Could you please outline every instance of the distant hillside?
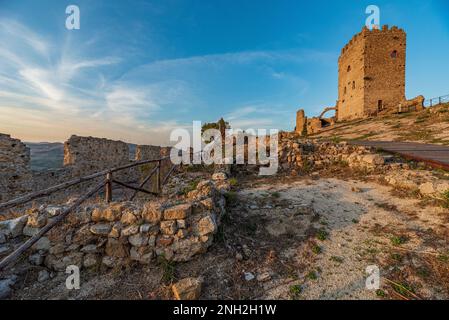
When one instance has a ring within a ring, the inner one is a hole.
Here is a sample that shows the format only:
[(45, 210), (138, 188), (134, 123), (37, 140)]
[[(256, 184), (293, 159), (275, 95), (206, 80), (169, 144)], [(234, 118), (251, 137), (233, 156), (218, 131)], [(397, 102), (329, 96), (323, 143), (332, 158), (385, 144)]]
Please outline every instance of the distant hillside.
[[(64, 147), (63, 143), (58, 143), (38, 142), (40, 143), (24, 142), (30, 148), (31, 160), (31, 169), (35, 171), (44, 171), (44, 170), (61, 168), (63, 167), (64, 151)], [(130, 159), (134, 159), (136, 146), (135, 144), (128, 144), (130, 151)]]

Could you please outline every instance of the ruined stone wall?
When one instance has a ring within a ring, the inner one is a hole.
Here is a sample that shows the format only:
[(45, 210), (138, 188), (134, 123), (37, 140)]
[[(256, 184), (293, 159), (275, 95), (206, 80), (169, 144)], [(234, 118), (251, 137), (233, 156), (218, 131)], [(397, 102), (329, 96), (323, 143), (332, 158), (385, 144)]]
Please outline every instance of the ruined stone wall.
[(125, 142), (119, 141), (115, 141), (102, 138), (86, 137), (81, 137), (74, 135), (64, 143), (64, 166), (69, 166), (72, 170), (73, 176), (81, 176), (103, 170), (109, 168), (111, 168), (130, 163), (129, 148)]
[(359, 34), (355, 35), (343, 49), (339, 61), (339, 83), (338, 88), (339, 96), (337, 104), (337, 117), (338, 121), (361, 118), (375, 114), (386, 109), (397, 107), (399, 103), (405, 100), (405, 69), (406, 47), (406, 35), (404, 31), (395, 27), (389, 28), (385, 25), (382, 30), (374, 29), (370, 31), (365, 27)]
[(368, 33), (365, 42), (364, 68), (366, 81), (365, 84), (364, 111), (366, 115), (373, 115), (383, 110), (397, 108), (400, 103), (405, 100), (405, 72), (406, 50), (406, 34), (403, 30), (396, 27), (389, 28), (385, 25), (382, 30), (374, 30)]
[(305, 113), (303, 109), (301, 109), (297, 111), (296, 118), (296, 132), (301, 135), (302, 135), (307, 132), (305, 131), (307, 130), (306, 128), (307, 118), (305, 117)]
[[(211, 244), (225, 210), (224, 192), (229, 190), (230, 186), (226, 175), (222, 173), (211, 176), (213, 180), (204, 180), (199, 182), (194, 190), (176, 199), (156, 200), (149, 202), (122, 202), (107, 204), (86, 205), (69, 215), (62, 225), (58, 225), (43, 237), (31, 248), (28, 260), (33, 265), (45, 266), (51, 270), (62, 271), (69, 265), (76, 265), (81, 268), (117, 267), (134, 261), (143, 264), (152, 263), (158, 255), (170, 261), (187, 261), (198, 254), (204, 253)], [(0, 222), (0, 237), (8, 250), (0, 252), (0, 258), (13, 250), (12, 240), (19, 237), (23, 240), (34, 235), (48, 223), (62, 212), (67, 205), (57, 206), (43, 206), (28, 210), (26, 215), (12, 220)]]
[(20, 140), (12, 138), (8, 135), (4, 134), (0, 134), (0, 203), (11, 199), (18, 195), (31, 191), (32, 183), (32, 177), (30, 167), (30, 150)]
[(365, 43), (364, 39), (365, 33), (354, 36), (350, 41), (342, 50), (342, 52), (338, 62), (338, 100), (337, 104), (338, 110), (337, 112), (338, 120), (345, 120), (363, 117), (364, 89), (364, 57)]

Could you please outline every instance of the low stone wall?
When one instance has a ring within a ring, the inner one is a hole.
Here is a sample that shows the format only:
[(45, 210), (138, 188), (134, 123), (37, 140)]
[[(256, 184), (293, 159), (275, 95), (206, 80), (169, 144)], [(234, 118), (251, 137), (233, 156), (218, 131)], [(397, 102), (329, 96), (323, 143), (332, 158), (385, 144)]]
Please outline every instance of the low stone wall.
[(12, 138), (10, 135), (0, 134), (0, 203), (11, 199), (18, 195), (31, 191), (32, 185), (32, 179), (30, 167), (30, 150), (20, 140)]
[[(69, 265), (75, 265), (86, 268), (92, 268), (101, 266), (114, 267), (134, 261), (144, 264), (151, 263), (155, 257), (162, 256), (169, 261), (186, 261), (198, 254), (205, 252), (212, 243), (214, 234), (216, 233), (225, 209), (224, 193), (230, 188), (225, 172), (213, 175), (213, 179), (200, 181), (196, 188), (185, 196), (173, 200), (144, 202), (125, 202), (106, 204), (96, 204), (82, 207), (76, 212), (70, 214), (64, 223), (56, 227), (34, 245), (28, 262), (35, 265), (44, 265), (51, 270), (62, 271)], [(30, 209), (25, 216), (11, 220), (0, 222), (0, 242), (5, 243), (0, 258), (13, 250), (12, 239), (19, 237), (29, 237), (34, 235), (50, 221), (62, 212), (65, 206), (42, 206), (37, 209)]]
[(280, 137), (278, 153), (280, 168), (285, 171), (293, 170), (294, 171), (304, 169), (310, 170), (311, 168), (320, 169), (336, 163), (344, 163), (352, 167), (357, 168), (374, 169), (385, 165), (385, 161), (384, 157), (376, 153), (375, 149), (368, 147), (350, 145), (345, 142), (340, 143), (324, 142), (318, 142), (301, 139), (297, 134), (291, 133), (283, 133)]

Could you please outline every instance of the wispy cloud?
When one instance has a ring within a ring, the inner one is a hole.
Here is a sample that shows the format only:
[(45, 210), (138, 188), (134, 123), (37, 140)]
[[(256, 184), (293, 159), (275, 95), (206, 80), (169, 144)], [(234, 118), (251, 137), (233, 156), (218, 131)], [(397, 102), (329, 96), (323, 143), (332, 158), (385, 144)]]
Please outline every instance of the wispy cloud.
[[(187, 127), (192, 120), (207, 120), (224, 116), (236, 127), (272, 127), (281, 123), (280, 119), (286, 110), (284, 105), (272, 105), (260, 103), (248, 104), (232, 101), (233, 91), (240, 91), (241, 99), (253, 99), (256, 94), (259, 99), (280, 100), (286, 89), (299, 94), (307, 89), (308, 83), (297, 75), (284, 69), (284, 65), (295, 66), (317, 61), (325, 64), (331, 59), (329, 54), (309, 50), (253, 51), (226, 53), (157, 60), (130, 68), (126, 66), (126, 57), (95, 54), (88, 54), (88, 50), (78, 43), (71, 43), (70, 39), (59, 40), (37, 34), (25, 25), (10, 19), (0, 19), (0, 41), (9, 45), (0, 47), (0, 83), (2, 87), (0, 94), (0, 126), (11, 133), (16, 133), (28, 140), (65, 140), (70, 134), (95, 135), (141, 143), (167, 144), (170, 130), (179, 127)], [(92, 38), (85, 41), (85, 45), (92, 49), (97, 38), (93, 33)], [(277, 88), (266, 94), (264, 88), (268, 85)], [(246, 81), (249, 76), (258, 80)], [(268, 96), (274, 92), (280, 96)]]

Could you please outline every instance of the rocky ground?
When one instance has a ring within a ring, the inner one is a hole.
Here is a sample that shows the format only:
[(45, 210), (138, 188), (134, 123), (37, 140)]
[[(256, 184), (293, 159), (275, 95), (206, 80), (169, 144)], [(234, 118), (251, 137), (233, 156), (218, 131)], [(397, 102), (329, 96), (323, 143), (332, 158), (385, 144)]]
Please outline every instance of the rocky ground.
[[(108, 271), (100, 270), (82, 271), (80, 290), (67, 290), (65, 286), (66, 273), (55, 273), (41, 282), (37, 281), (40, 266), (23, 272), (14, 287), (12, 299), (173, 299), (172, 283), (190, 277), (201, 280), (201, 291), (197, 292), (200, 299), (449, 299), (449, 239), (448, 234), (449, 211), (444, 203), (431, 201), (414, 193), (384, 184), (377, 173), (355, 173), (348, 168), (337, 167), (331, 170), (308, 173), (295, 176), (285, 175), (261, 178), (256, 175), (241, 173), (230, 179), (233, 189), (226, 193), (227, 212), (211, 246), (205, 254), (199, 255), (187, 262), (169, 262), (160, 259), (149, 265), (132, 264)], [(380, 268), (381, 286), (377, 291), (365, 289), (366, 268), (373, 265)]]
[(370, 119), (359, 120), (348, 122), (341, 122), (331, 127), (325, 129), (321, 132), (310, 137), (315, 139), (327, 139), (331, 138), (337, 141), (344, 140), (366, 140), (389, 141), (405, 141), (449, 145), (449, 104), (442, 104), (422, 111), (417, 113), (408, 113), (382, 116)]

